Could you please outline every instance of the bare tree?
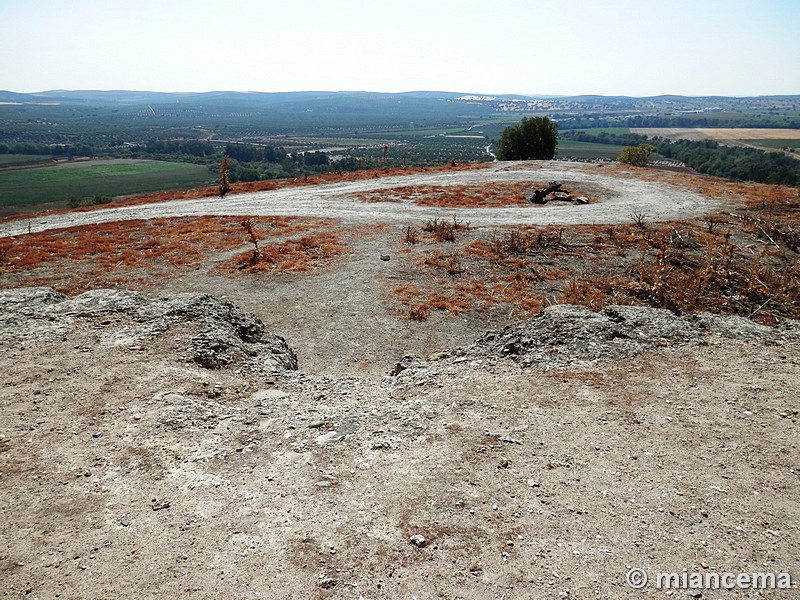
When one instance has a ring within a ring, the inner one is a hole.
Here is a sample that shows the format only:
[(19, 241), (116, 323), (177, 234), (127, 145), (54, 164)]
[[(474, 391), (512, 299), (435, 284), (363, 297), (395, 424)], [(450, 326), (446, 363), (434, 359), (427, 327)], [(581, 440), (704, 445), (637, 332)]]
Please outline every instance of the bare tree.
[(224, 198), (227, 193), (231, 191), (231, 188), (229, 182), (229, 174), (230, 164), (227, 155), (223, 155), (219, 167), (220, 174), (219, 185), (219, 193), (221, 198)]

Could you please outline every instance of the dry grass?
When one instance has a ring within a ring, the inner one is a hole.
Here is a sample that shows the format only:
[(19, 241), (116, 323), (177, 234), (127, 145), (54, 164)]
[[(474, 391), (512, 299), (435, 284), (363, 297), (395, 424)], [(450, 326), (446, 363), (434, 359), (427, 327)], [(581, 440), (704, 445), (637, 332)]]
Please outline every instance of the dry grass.
[[(488, 183), (465, 185), (447, 185), (433, 186), (429, 185), (405, 186), (359, 193), (355, 196), (363, 202), (412, 202), (418, 205), (448, 208), (484, 208), (508, 206), (531, 206), (526, 197), (534, 187), (542, 187), (546, 184), (529, 181), (512, 183)], [(592, 201), (594, 197), (569, 187), (574, 196), (585, 196)]]
[(332, 259), (348, 252), (347, 246), (342, 243), (338, 235), (332, 232), (320, 232), (311, 235), (278, 243), (264, 245), (260, 248), (257, 260), (253, 260), (253, 255), (249, 252), (236, 257), (224, 265), (222, 269), (244, 271), (250, 273), (279, 272), (305, 272), (319, 269), (330, 264)]
[[(47, 285), (68, 293), (78, 293), (90, 288), (117, 286), (144, 289), (153, 288), (162, 277), (168, 277), (181, 270), (200, 268), (211, 254), (235, 249), (248, 241), (242, 230), (241, 218), (204, 216), (123, 221), (40, 232), (7, 239), (0, 248), (0, 269), (7, 285)], [(293, 235), (325, 224), (322, 220), (276, 217), (263, 220), (259, 225), (262, 236)], [(249, 220), (255, 228), (256, 220)]]
[[(550, 283), (570, 277), (570, 271), (541, 264), (526, 257), (516, 256), (506, 250), (505, 236), (494, 236), (494, 241), (475, 240), (448, 250), (430, 249), (415, 252), (411, 258), (414, 266), (414, 285), (399, 286), (395, 291), (395, 297), (405, 309), (412, 320), (426, 320), (432, 311), (445, 311), (456, 315), (466, 310), (487, 310), (497, 307), (504, 307), (513, 315), (524, 316), (538, 312), (551, 303), (543, 289)], [(549, 240), (549, 230), (543, 236), (522, 234), (525, 239)], [(508, 236), (519, 235), (515, 231)]]
[[(522, 317), (539, 312), (551, 303), (543, 294), (537, 292), (532, 286), (530, 277), (521, 271), (507, 276), (493, 276), (483, 279), (472, 276), (455, 278), (451, 274), (449, 280), (430, 279), (424, 284), (399, 286), (394, 291), (394, 297), (404, 308), (410, 320), (425, 321), (432, 311), (441, 311), (456, 315), (468, 310), (486, 311), (496, 306), (505, 305)], [(463, 270), (456, 275), (464, 275)]]
[(521, 227), (508, 231), (494, 232), (488, 240), (477, 240), (467, 245), (465, 250), (474, 256), (482, 257), (490, 261), (501, 262), (517, 256), (539, 254), (549, 255), (554, 252), (566, 252), (572, 250), (564, 235), (565, 228), (552, 226), (542, 228), (529, 228)]
[(423, 264), (428, 267), (446, 272), (449, 276), (454, 277), (463, 273), (464, 269), (457, 253), (445, 253), (440, 251), (436, 251), (424, 257)]
[(451, 208), (471, 208), (527, 205), (524, 195), (532, 189), (533, 183), (493, 183), (466, 185), (447, 185), (433, 186), (429, 185), (403, 186), (382, 190), (377, 190), (359, 193), (356, 197), (365, 202), (413, 202), (418, 205)]
[(731, 140), (741, 140), (800, 139), (800, 130), (795, 129), (749, 128), (631, 128), (630, 132), (651, 136), (658, 136), (669, 139), (692, 139), (703, 140), (708, 139), (724, 141)]
[(691, 313), (704, 311), (745, 316), (771, 325), (782, 318), (800, 318), (800, 268), (795, 237), (784, 229), (782, 234), (765, 241), (762, 227), (751, 227), (748, 222), (736, 223), (718, 217), (709, 222), (663, 224), (638, 233), (630, 228), (605, 228), (602, 233), (595, 233), (594, 246), (604, 250), (611, 246), (616, 247), (627, 259), (616, 269), (596, 269), (604, 274), (591, 273), (570, 283), (559, 301), (580, 304), (596, 309), (610, 303), (641, 304), (669, 309), (679, 313)]
[(800, 319), (800, 191), (782, 186), (734, 183), (703, 176), (660, 172), (643, 176), (671, 182), (728, 201), (727, 210), (695, 220), (651, 224), (632, 215), (630, 224), (532, 228), (490, 231), (473, 231), (466, 239), (449, 242), (448, 250), (408, 248), (417, 271), (413, 277), (415, 295), (401, 294), (397, 297), (414, 318), (424, 318), (433, 310), (451, 310), (437, 300), (446, 296), (456, 314), (468, 306), (470, 310), (509, 309), (509, 317), (522, 317), (555, 303), (581, 304), (598, 311), (608, 304), (631, 304), (653, 306), (685, 314), (703, 311), (744, 316), (772, 325), (784, 318)]
[(455, 293), (431, 290), (410, 285), (398, 286), (394, 291), (396, 297), (408, 310), (408, 315), (411, 320), (422, 321), (427, 319), (431, 311), (446, 311), (453, 314), (458, 314), (470, 308), (469, 300), (462, 295)]
[(423, 231), (430, 234), (435, 242), (456, 242), (456, 233), (460, 231), (470, 231), (469, 223), (465, 224), (454, 217), (452, 221), (442, 220), (441, 221), (437, 218), (427, 221), (423, 227)]

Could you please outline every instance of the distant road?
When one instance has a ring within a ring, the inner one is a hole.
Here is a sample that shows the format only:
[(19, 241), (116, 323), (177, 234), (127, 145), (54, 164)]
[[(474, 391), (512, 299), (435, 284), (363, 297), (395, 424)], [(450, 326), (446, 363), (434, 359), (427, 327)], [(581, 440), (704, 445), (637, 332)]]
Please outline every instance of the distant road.
[[(202, 215), (307, 216), (337, 219), (347, 223), (381, 223), (412, 224), (434, 218), (457, 218), (476, 226), (550, 225), (631, 223), (633, 213), (642, 214), (650, 222), (685, 218), (705, 214), (719, 207), (718, 201), (687, 190), (662, 183), (606, 175), (596, 166), (577, 163), (543, 161), (522, 163), (498, 162), (486, 168), (469, 171), (426, 173), (344, 182), (293, 187), (267, 191), (229, 195), (224, 200), (217, 197), (172, 201), (132, 206), (108, 207), (90, 211), (39, 216), (0, 224), (0, 238), (32, 232), (82, 225), (125, 220)], [(579, 185), (596, 191), (600, 201), (584, 206), (555, 202), (544, 205), (535, 205), (461, 209), (440, 208), (416, 205), (412, 202), (391, 202), (365, 203), (356, 198), (359, 193), (404, 186), (423, 185), (427, 186), (466, 185), (497, 182), (531, 182), (531, 186), (553, 181)]]

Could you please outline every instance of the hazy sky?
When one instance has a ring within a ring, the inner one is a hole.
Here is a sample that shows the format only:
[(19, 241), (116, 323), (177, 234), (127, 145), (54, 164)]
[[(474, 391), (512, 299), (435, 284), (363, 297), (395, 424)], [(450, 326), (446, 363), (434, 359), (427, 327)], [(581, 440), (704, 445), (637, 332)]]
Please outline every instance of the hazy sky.
[(55, 89), (124, 89), (170, 91), (240, 90), (244, 91), (354, 90), (387, 91), (437, 90), (481, 93), (647, 95), (665, 94), (732, 95), (800, 94), (800, 0), (445, 0), (290, 0), (236, 1), (0, 0), (0, 56), (0, 89), (27, 92)]

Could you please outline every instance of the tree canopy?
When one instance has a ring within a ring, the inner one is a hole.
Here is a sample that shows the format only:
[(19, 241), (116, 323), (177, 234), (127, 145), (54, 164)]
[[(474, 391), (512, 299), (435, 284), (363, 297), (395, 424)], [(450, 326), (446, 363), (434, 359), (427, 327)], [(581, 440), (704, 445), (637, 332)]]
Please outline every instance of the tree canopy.
[(676, 141), (630, 133), (620, 134), (601, 132), (597, 134), (578, 131), (566, 131), (563, 137), (584, 142), (609, 144), (625, 146), (647, 144), (653, 145), (657, 153), (665, 158), (680, 161), (696, 171), (720, 177), (743, 181), (748, 180), (762, 183), (790, 185), (795, 186), (800, 184), (800, 161), (784, 153), (748, 147), (725, 146), (711, 140), (693, 141), (681, 139)]
[(652, 144), (641, 144), (634, 147), (625, 147), (620, 154), (618, 159), (620, 163), (641, 167), (647, 167), (651, 153), (657, 149)]
[(557, 124), (547, 117), (523, 118), (519, 125), (507, 127), (501, 134), (498, 146), (497, 159), (502, 160), (550, 160), (554, 158), (558, 139)]

